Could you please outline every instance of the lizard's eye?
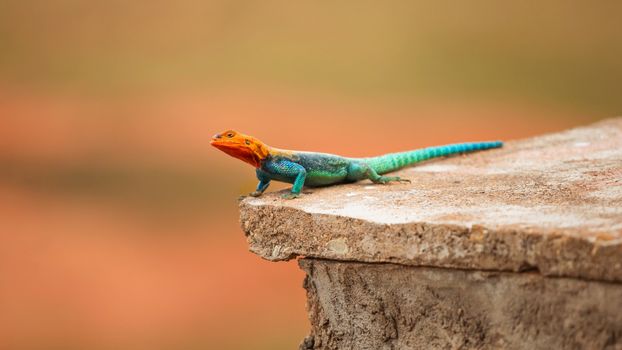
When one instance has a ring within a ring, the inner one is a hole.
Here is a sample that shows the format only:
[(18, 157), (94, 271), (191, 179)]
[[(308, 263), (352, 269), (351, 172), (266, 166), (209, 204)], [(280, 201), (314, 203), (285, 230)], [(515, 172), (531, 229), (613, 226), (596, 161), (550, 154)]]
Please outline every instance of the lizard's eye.
[(251, 144), (250, 140), (246, 139), (245, 141), (246, 145), (251, 145)]
[(233, 133), (229, 133), (226, 135), (228, 138), (231, 138), (235, 135)]

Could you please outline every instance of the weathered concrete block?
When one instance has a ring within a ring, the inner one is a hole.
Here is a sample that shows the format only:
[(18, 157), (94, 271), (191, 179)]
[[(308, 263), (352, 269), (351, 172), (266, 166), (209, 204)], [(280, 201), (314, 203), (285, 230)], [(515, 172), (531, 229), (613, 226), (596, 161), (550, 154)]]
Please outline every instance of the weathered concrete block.
[(622, 349), (622, 288), (616, 284), (567, 278), (547, 278), (535, 272), (524, 273), (490, 272), (403, 266), (392, 264), (369, 264), (310, 259), (302, 259), (299, 264), (308, 275), (304, 283), (308, 296), (308, 307), (312, 328), (300, 349), (523, 349), (528, 350), (547, 349)]
[(411, 180), (412, 184), (373, 185), (367, 182), (317, 189), (295, 200), (282, 200), (276, 193), (241, 201), (241, 223), (252, 251), (266, 259), (276, 261), (302, 256), (301, 265), (308, 275), (305, 285), (308, 290), (311, 334), (300, 347), (306, 349), (622, 349), (622, 166), (622, 117), (559, 133), (508, 143), (503, 149), (432, 161), (400, 171), (397, 175)]

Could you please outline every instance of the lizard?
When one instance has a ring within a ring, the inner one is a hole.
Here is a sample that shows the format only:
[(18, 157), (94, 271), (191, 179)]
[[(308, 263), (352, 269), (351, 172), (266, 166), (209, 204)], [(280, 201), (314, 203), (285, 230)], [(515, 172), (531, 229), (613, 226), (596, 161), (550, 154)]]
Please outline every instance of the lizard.
[(259, 181), (255, 191), (248, 195), (255, 197), (261, 196), (273, 180), (294, 184), (289, 192), (281, 196), (286, 199), (292, 199), (300, 196), (303, 186), (314, 187), (333, 185), (353, 182), (368, 179), (377, 184), (386, 184), (392, 182), (411, 182), (396, 176), (384, 176), (384, 174), (433, 158), (475, 151), (502, 147), (503, 141), (470, 142), (431, 147), (396, 153), (391, 153), (375, 157), (363, 158), (351, 158), (325, 153), (286, 150), (272, 147), (251, 136), (240, 133), (234, 130), (227, 130), (213, 136), (210, 144), (220, 150), (251, 165), (256, 168), (256, 175)]

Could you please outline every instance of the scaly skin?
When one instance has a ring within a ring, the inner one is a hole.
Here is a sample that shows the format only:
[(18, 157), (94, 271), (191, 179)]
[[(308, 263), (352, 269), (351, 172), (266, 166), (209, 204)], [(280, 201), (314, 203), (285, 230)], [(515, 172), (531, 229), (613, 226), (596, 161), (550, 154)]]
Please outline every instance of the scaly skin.
[(228, 130), (214, 136), (211, 141), (211, 145), (230, 155), (254, 166), (259, 183), (255, 191), (249, 195), (257, 197), (261, 195), (268, 187), (272, 180), (285, 182), (293, 184), (291, 192), (282, 196), (291, 200), (299, 196), (303, 186), (315, 187), (354, 182), (367, 179), (375, 183), (385, 184), (391, 182), (411, 182), (396, 176), (384, 176), (382, 175), (428, 159), (473, 151), (502, 147), (503, 143), (499, 141), (464, 143), (433, 147), (397, 153), (393, 153), (371, 158), (348, 158), (331, 154), (310, 152), (290, 151), (271, 147), (253, 137), (242, 134), (232, 130)]

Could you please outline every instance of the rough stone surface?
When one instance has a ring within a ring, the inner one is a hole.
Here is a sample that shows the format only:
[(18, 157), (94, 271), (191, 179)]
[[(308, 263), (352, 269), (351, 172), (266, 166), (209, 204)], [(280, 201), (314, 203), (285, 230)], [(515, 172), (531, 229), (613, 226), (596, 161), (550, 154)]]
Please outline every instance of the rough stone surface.
[(310, 259), (302, 259), (299, 264), (308, 273), (304, 284), (307, 290), (309, 315), (312, 325), (311, 334), (301, 343), (300, 350), (317, 349), (510, 349), (622, 349), (622, 289), (619, 284), (567, 278), (547, 278), (535, 272), (519, 273), (475, 271), (407, 266), (392, 264), (371, 264)]
[(269, 260), (287, 260), (299, 256), (363, 262), (388, 262), (417, 266), (449, 267), (467, 269), (512, 271), (539, 270), (543, 275), (568, 276), (622, 282), (622, 117), (584, 127), (525, 140), (508, 142), (503, 149), (480, 152), (452, 158), (435, 160), (402, 170), (398, 175), (411, 180), (412, 184), (373, 185), (366, 181), (353, 184), (316, 189), (295, 200), (282, 200), (277, 192), (258, 198), (247, 198), (241, 202), (241, 222), (252, 251)]

